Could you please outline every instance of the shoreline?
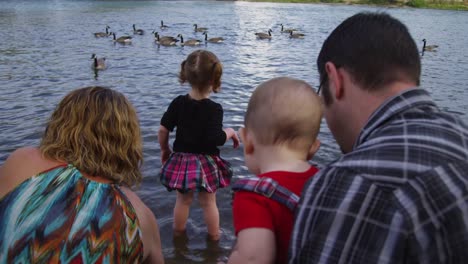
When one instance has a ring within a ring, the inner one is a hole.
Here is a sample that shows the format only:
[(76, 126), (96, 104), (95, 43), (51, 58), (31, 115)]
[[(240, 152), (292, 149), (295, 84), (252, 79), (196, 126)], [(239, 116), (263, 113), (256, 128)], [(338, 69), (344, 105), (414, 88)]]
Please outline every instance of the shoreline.
[(260, 2), (283, 3), (308, 3), (312, 4), (351, 5), (366, 5), (380, 7), (407, 8), (430, 9), (448, 10), (461, 11), (468, 11), (468, 2), (453, 2), (443, 1), (433, 2), (429, 2), (425, 0), (407, 0), (407, 2), (394, 1), (390, 0), (321, 0), (256, 0), (238, 0), (245, 2)]

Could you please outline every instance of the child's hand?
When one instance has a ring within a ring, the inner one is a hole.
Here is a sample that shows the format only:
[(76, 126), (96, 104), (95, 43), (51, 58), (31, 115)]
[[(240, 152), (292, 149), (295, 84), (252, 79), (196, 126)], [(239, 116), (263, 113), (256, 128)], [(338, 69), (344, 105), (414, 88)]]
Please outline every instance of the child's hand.
[(228, 261), (228, 257), (224, 256), (223, 257), (219, 257), (217, 260), (217, 264), (226, 264)]
[(234, 134), (232, 138), (233, 142), (233, 147), (236, 148), (239, 146), (240, 141), (238, 136), (236, 132), (234, 130)]
[(236, 148), (239, 146), (239, 138), (235, 130), (231, 128), (225, 128), (224, 131), (226, 134), (227, 139), (226, 140), (232, 139), (233, 141), (233, 147)]
[(172, 155), (172, 151), (170, 150), (166, 151), (161, 151), (161, 159), (162, 165), (164, 165), (168, 159), (170, 155), (171, 153)]

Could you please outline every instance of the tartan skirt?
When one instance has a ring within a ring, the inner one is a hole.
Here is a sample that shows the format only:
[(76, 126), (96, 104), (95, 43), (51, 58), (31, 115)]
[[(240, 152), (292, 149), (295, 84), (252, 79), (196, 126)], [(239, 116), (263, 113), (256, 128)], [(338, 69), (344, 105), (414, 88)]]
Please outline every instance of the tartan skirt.
[(203, 191), (213, 193), (219, 188), (229, 186), (233, 173), (231, 166), (229, 162), (216, 155), (210, 155), (187, 153), (182, 153), (176, 152), (171, 154), (169, 158), (162, 168), (159, 176), (161, 182), (169, 191), (173, 190), (177, 190), (183, 193), (190, 191)]

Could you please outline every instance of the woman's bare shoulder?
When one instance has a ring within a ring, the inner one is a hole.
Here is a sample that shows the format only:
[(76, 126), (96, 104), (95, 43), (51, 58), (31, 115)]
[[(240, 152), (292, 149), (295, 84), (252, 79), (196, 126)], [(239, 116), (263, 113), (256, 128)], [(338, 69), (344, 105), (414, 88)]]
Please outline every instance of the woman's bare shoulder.
[(17, 149), (11, 153), (7, 160), (14, 160), (20, 158), (26, 158), (30, 159), (32, 158), (36, 159), (41, 156), (39, 149), (35, 147), (31, 146), (25, 146), (27, 147), (22, 147)]
[(22, 147), (12, 152), (4, 163), (0, 167), (0, 182), (2, 182), (0, 189), (0, 197), (3, 197), (7, 193), (14, 189), (18, 185), (25, 180), (39, 173), (59, 164), (59, 162), (51, 161), (43, 158), (38, 148), (34, 147)]

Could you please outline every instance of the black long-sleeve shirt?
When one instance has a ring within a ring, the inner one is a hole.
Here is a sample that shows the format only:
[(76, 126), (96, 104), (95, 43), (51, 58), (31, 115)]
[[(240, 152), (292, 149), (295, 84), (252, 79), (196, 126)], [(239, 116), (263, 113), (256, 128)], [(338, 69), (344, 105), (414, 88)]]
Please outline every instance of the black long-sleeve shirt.
[(226, 140), (226, 134), (223, 130), (223, 110), (221, 105), (209, 99), (193, 100), (188, 94), (176, 97), (171, 103), (162, 118), (160, 124), (172, 132), (176, 126), (176, 138), (173, 145), (173, 152), (179, 152), (213, 155), (219, 155), (219, 149), (216, 147), (223, 145)]

